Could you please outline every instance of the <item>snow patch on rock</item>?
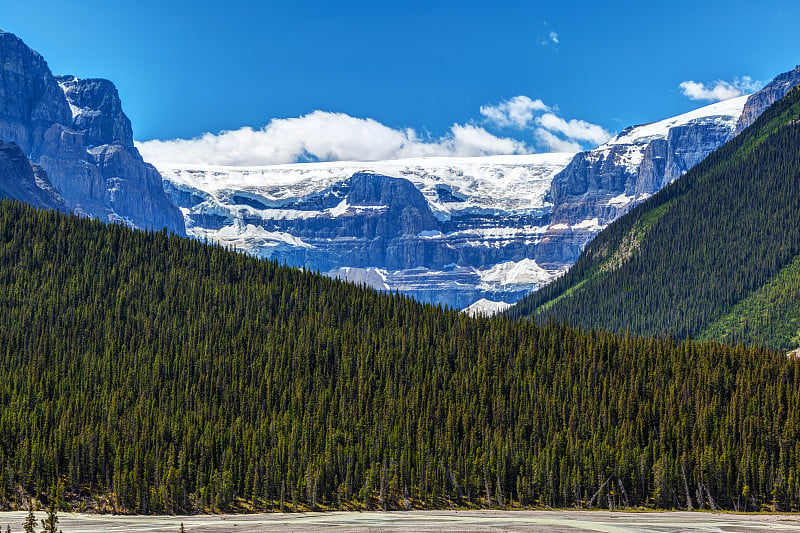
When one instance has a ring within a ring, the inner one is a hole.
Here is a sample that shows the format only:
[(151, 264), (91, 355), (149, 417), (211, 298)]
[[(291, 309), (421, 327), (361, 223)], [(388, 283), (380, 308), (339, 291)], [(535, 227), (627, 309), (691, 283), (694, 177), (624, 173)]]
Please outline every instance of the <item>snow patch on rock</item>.
[(464, 309), (462, 311), (473, 317), (482, 316), (491, 316), (500, 313), (509, 308), (512, 304), (500, 301), (493, 301), (483, 298), (482, 298)]

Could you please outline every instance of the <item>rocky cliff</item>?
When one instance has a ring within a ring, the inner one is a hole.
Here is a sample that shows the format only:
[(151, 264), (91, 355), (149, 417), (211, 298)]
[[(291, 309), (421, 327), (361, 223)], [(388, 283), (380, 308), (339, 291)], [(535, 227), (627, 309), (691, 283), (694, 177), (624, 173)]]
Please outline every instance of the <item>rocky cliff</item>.
[[(800, 82), (800, 65), (793, 70), (779, 75), (759, 92), (710, 105), (685, 114), (658, 122), (627, 128), (607, 143), (592, 150), (578, 154), (565, 169), (554, 177), (551, 193), (553, 205), (550, 224), (537, 249), (536, 261), (547, 268), (572, 264), (589, 241), (603, 228), (633, 207), (682, 175), (753, 122), (769, 106), (786, 95), (789, 90)], [(595, 222), (576, 231), (572, 226), (579, 220)]]
[(0, 31), (0, 140), (16, 144), (41, 175), (45, 173), (61, 199), (70, 210), (83, 215), (143, 228), (166, 228), (178, 234), (186, 234), (182, 216), (163, 191), (162, 180), (155, 168), (145, 163), (134, 146), (130, 122), (123, 112), (118, 93), (113, 84), (106, 80), (79, 80), (73, 77), (54, 77), (44, 59), (13, 34)]
[(0, 198), (12, 198), (43, 209), (53, 209), (68, 212), (68, 208), (58, 192), (50, 182), (45, 172), (41, 167), (30, 162), (17, 144), (0, 142)]
[(169, 194), (185, 214), (188, 234), (242, 249), (259, 256), (273, 258), (381, 289), (399, 290), (424, 301), (465, 307), (481, 298), (513, 302), (559, 272), (541, 269), (532, 258), (537, 242), (548, 225), (550, 205), (544, 198), (554, 174), (566, 166), (573, 154), (536, 154), (528, 156), (507, 156), (483, 158), (427, 158), (366, 163), (360, 162), (315, 163), (254, 168), (161, 166)]
[[(544, 266), (569, 265), (576, 260), (583, 248), (601, 229), (669, 183), (676, 179), (734, 136), (737, 123), (747, 100), (746, 95), (707, 106), (685, 114), (658, 122), (627, 128), (608, 142), (592, 150), (577, 154), (565, 169), (554, 177), (551, 191), (553, 206), (550, 224), (537, 250), (537, 261)], [(576, 221), (592, 221), (579, 229), (574, 229)]]
[(781, 74), (761, 90), (755, 93), (748, 98), (743, 111), (737, 124), (736, 133), (737, 134), (750, 125), (771, 105), (784, 97), (790, 89), (800, 83), (800, 64), (791, 71)]

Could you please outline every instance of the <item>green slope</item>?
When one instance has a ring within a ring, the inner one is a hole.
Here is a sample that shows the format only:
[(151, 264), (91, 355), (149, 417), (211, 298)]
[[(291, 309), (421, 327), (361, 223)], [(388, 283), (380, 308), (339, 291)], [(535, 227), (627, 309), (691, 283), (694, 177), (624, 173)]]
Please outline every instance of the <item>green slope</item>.
[(541, 327), (526, 321), (481, 319), (354, 286), (162, 233), (145, 233), (30, 208), (0, 201), (0, 508), (19, 508), (28, 496), (69, 509), (156, 513), (193, 511), (480, 506), (602, 506), (692, 507), (715, 505), (743, 510), (800, 508), (800, 362), (766, 350), (585, 333), (557, 324)]
[(796, 349), (800, 344), (800, 256), (796, 256), (794, 260), (766, 284), (735, 305), (727, 314), (716, 320), (703, 329), (699, 338), (706, 340), (716, 340), (730, 344), (741, 342), (760, 344), (782, 350)]
[(780, 275), (800, 252), (800, 92), (797, 88), (762, 114), (755, 124), (706, 159), (694, 169), (607, 228), (592, 241), (567, 275), (520, 302), (506, 313), (511, 317), (534, 316), (540, 321), (550, 319), (563, 320), (580, 327), (648, 335), (663, 335), (681, 338), (695, 337), (762, 344), (779, 350), (797, 347), (795, 279), (788, 271)]

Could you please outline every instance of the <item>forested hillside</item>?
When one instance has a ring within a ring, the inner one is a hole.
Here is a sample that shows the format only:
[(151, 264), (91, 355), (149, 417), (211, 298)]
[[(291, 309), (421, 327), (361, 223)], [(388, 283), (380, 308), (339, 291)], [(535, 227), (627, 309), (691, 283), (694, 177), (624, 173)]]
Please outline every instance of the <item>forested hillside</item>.
[(732, 343), (754, 343), (785, 351), (800, 345), (800, 194), (800, 90), (795, 89), (766, 112), (751, 126), (688, 173), (613, 224), (588, 245), (577, 263), (563, 278), (528, 297), (507, 312), (512, 317), (535, 315), (539, 320), (556, 319), (584, 328), (596, 327), (621, 333), (714, 339)]
[(0, 501), (5, 508), (16, 507), (30, 496), (68, 508), (150, 513), (192, 511), (479, 506), (579, 506), (718, 507), (743, 510), (800, 508), (800, 362), (762, 349), (641, 339), (505, 319), (471, 319), (463, 314), (376, 292), (167, 234), (141, 232), (3, 201), (0, 209)]

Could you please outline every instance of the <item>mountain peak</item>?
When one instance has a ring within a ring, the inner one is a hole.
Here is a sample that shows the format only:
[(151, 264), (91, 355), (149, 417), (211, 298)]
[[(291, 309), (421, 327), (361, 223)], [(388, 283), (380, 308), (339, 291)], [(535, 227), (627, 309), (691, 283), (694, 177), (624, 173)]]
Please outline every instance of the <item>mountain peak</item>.
[[(0, 140), (16, 143), (36, 170), (40, 168), (72, 211), (108, 221), (120, 221), (139, 228), (166, 228), (183, 235), (185, 230), (181, 214), (164, 193), (161, 177), (153, 167), (145, 163), (134, 146), (130, 121), (124, 114), (117, 89), (111, 81), (100, 79), (80, 79), (74, 76), (54, 77), (44, 59), (13, 34), (2, 31), (0, 38)], [(14, 174), (30, 182), (30, 173), (21, 171)], [(8, 187), (12, 191), (29, 189)], [(25, 202), (26, 195), (17, 198)]]
[[(588, 245), (572, 269), (561, 280), (526, 298), (509, 312), (512, 316), (536, 315), (540, 319), (565, 320), (576, 326), (639, 335), (669, 335), (735, 343), (742, 341), (784, 350), (797, 348), (798, 296), (800, 264), (800, 236), (791, 222), (800, 208), (800, 198), (796, 193), (800, 162), (795, 155), (800, 144), (800, 88), (794, 88), (765, 111), (753, 124), (669, 187), (612, 224)], [(766, 93), (773, 96), (775, 88), (767, 88)]]
[(116, 86), (110, 80), (99, 78), (80, 79), (74, 76), (58, 76), (57, 79), (70, 105), (73, 117), (73, 127), (83, 135), (85, 143), (90, 147), (108, 144), (120, 144), (129, 148), (133, 148), (133, 136), (131, 122), (122, 110), (122, 103)]

